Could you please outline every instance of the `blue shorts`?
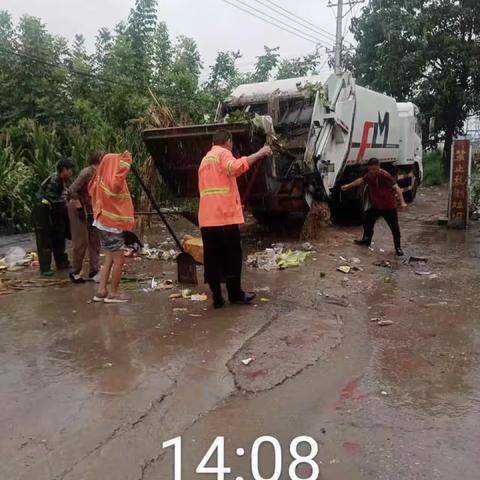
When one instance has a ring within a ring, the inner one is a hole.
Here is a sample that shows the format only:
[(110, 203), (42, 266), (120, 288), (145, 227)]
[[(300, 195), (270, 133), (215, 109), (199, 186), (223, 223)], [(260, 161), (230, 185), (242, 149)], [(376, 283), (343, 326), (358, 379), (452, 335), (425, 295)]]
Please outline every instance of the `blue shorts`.
[(123, 250), (125, 247), (125, 243), (123, 233), (115, 233), (109, 232), (99, 229), (101, 245), (102, 249), (111, 252), (115, 252)]

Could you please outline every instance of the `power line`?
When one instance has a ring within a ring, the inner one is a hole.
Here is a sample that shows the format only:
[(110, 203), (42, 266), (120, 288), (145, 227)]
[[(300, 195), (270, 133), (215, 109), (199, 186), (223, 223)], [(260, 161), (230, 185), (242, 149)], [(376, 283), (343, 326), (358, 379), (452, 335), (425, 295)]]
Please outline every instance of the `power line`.
[[(267, 2), (272, 5), (273, 5), (290, 16), (295, 18), (300, 21), (308, 25), (314, 29), (318, 33), (327, 37), (330, 41), (334, 41), (335, 35), (324, 29), (303, 18), (292, 12), (284, 8), (271, 0), (264, 0)], [(254, 0), (260, 3), (263, 3), (259, 0)], [(300, 23), (297, 20), (296, 23)], [(308, 26), (303, 28), (309, 28)], [(309, 29), (312, 30), (312, 28)]]
[[(239, 5), (232, 2), (228, 0), (222, 0), (223, 2), (228, 4), (242, 11), (263, 21), (280, 29), (298, 37), (302, 39), (310, 42), (316, 45), (323, 44), (320, 40), (303, 32), (298, 29), (279, 20), (255, 8), (240, 0), (236, 0), (240, 3), (246, 6), (251, 9), (244, 8)], [(259, 16), (251, 10), (254, 10), (268, 18), (266, 18)], [(277, 24), (267, 19), (269, 18), (273, 19)], [(289, 28), (284, 27), (280, 25), (285, 25)]]

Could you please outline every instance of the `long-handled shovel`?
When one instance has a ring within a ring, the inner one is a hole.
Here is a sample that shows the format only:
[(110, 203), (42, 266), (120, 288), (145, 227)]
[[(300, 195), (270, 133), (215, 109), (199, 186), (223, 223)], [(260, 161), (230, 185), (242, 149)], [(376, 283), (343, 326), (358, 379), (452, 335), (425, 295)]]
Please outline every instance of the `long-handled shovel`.
[(194, 284), (198, 283), (196, 267), (196, 262), (190, 254), (186, 253), (180, 241), (168, 222), (165, 216), (161, 211), (151, 193), (147, 188), (135, 166), (131, 164), (131, 171), (134, 173), (147, 197), (167, 228), (181, 252), (177, 258), (177, 267), (178, 281), (181, 283)]

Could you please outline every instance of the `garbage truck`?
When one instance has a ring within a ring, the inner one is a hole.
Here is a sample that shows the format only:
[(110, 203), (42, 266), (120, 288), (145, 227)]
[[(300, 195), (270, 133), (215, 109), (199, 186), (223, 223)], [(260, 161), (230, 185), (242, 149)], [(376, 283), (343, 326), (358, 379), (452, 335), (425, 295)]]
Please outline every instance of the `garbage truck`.
[(256, 165), (239, 180), (242, 201), (260, 221), (288, 215), (294, 212), (307, 213), (314, 202), (328, 202), (335, 220), (346, 214), (359, 220), (368, 206), (368, 193), (365, 187), (343, 193), (339, 187), (364, 174), (369, 158), (377, 158), (385, 169), (395, 176), (408, 202), (413, 201), (422, 178), (421, 114), (414, 103), (397, 103), (393, 98), (357, 85), (351, 73), (328, 74), (240, 85), (219, 105), (214, 123), (209, 124), (144, 130), (143, 138), (160, 173), (174, 193), (182, 197), (198, 197), (197, 173), (200, 162), (210, 147), (213, 133), (221, 127), (232, 132), (234, 143), (234, 155), (250, 155), (267, 141), (272, 145), (274, 153), (272, 157)]

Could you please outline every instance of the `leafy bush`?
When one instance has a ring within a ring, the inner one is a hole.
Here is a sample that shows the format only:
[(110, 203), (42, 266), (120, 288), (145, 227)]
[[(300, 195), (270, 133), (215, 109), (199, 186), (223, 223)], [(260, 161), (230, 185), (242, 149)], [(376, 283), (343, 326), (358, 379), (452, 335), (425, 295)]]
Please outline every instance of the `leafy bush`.
[(472, 176), (470, 184), (470, 210), (473, 212), (480, 210), (480, 172), (475, 172)]
[(9, 137), (5, 135), (0, 135), (0, 225), (7, 228), (10, 231), (22, 231), (26, 229), (30, 222), (31, 202), (29, 192), (31, 188), (32, 180), (32, 169), (26, 165), (22, 150), (18, 148), (14, 148)]
[(448, 176), (445, 170), (443, 159), (441, 152), (437, 151), (433, 151), (425, 154), (423, 161), (423, 181), (424, 185), (428, 186), (441, 185), (445, 184), (448, 180)]

